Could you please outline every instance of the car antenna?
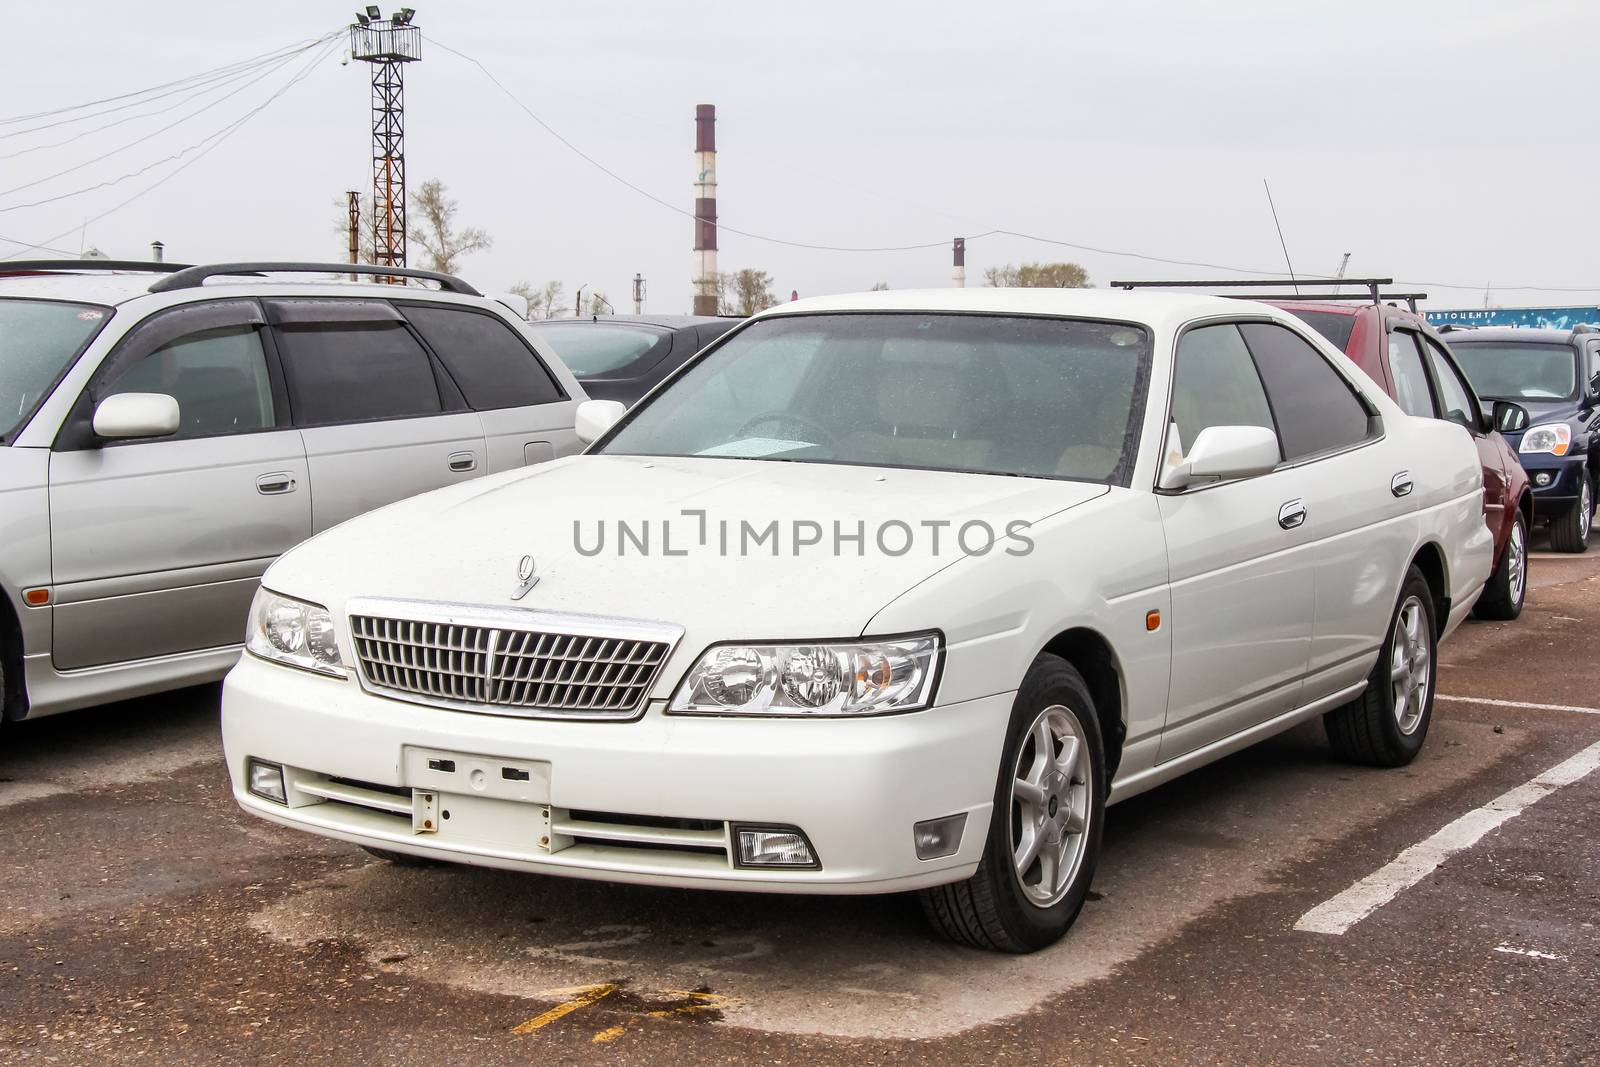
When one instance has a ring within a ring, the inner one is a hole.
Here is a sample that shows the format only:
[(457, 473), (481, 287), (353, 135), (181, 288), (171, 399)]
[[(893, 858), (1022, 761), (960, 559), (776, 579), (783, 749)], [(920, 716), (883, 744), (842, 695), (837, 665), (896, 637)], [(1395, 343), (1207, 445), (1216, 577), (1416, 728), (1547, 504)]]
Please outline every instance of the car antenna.
[(1298, 296), (1300, 292), (1288, 251), (1281, 226), (1275, 208), (1269, 184), (1264, 176), (1263, 182), (1274, 222), (1280, 241), (1291, 281)]

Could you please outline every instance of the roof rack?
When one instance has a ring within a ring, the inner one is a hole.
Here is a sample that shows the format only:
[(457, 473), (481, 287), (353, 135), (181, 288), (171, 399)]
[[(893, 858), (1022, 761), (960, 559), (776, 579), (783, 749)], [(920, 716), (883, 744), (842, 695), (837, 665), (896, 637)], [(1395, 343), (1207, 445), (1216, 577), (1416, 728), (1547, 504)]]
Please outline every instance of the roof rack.
[(480, 292), (464, 281), (452, 275), (431, 271), (401, 267), (343, 263), (285, 262), (263, 262), (224, 263), (185, 267), (155, 282), (149, 288), (149, 292), (156, 293), (199, 287), (209, 278), (220, 276), (280, 273), (312, 273), (341, 275), (360, 274), (381, 277), (405, 277), (436, 282), (443, 291), (470, 296), (482, 296)]
[[(1368, 301), (1378, 305), (1385, 301), (1405, 301), (1413, 313), (1418, 313), (1417, 302), (1427, 298), (1427, 293), (1410, 292), (1404, 293), (1383, 292), (1381, 287), (1393, 284), (1393, 278), (1298, 278), (1286, 283), (1296, 288), (1294, 293), (1248, 294), (1249, 299), (1263, 300)], [(1109, 286), (1129, 290), (1140, 288), (1205, 288), (1209, 289), (1233, 287), (1256, 288), (1281, 288), (1287, 284), (1281, 279), (1150, 281), (1111, 281)], [(1338, 288), (1344, 286), (1360, 286), (1366, 289), (1366, 293), (1303, 293), (1302, 289)], [(1217, 294), (1245, 298), (1245, 294)]]
[(191, 265), (178, 263), (91, 258), (87, 259), (13, 260), (0, 261), (0, 274), (47, 272), (117, 271), (169, 273), (185, 270)]

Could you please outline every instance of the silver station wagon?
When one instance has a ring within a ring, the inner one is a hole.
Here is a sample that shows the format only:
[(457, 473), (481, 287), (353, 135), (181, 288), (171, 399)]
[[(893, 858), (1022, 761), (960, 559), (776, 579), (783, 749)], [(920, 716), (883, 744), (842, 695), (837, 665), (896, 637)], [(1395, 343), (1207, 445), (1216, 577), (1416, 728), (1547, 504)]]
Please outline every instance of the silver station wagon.
[[(0, 264), (0, 676), (4, 719), (36, 716), (220, 678), (237, 658), (252, 597), (267, 564), (292, 546), (359, 513), (435, 488), (577, 452), (573, 413), (585, 394), (568, 370), (509, 309), (455, 278), (429, 272), (314, 264), (253, 263), (194, 266), (68, 261)], [(397, 275), (432, 287), (329, 280), (335, 273)]]

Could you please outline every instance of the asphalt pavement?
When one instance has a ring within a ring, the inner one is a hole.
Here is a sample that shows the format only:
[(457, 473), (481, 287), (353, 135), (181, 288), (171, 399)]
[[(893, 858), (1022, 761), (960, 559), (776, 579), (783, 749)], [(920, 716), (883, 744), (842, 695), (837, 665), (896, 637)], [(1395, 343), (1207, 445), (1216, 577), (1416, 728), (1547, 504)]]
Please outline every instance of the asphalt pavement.
[(1317, 723), (1303, 727), (1111, 809), (1096, 890), (1072, 934), (1048, 951), (1016, 958), (961, 949), (932, 939), (911, 898), (799, 898), (656, 890), (459, 867), (395, 868), (346, 845), (271, 826), (238, 812), (231, 798), (217, 736), (217, 686), (19, 724), (0, 730), (0, 1060), (9, 1063), (854, 1063), (1600, 1063), (1600, 819), (1600, 709), (1591, 644), (1600, 628), (1600, 551), (1581, 557), (1534, 553), (1528, 609), (1514, 624), (1470, 622), (1441, 649), (1440, 700), (1424, 755), (1397, 772), (1350, 767), (1333, 760)]

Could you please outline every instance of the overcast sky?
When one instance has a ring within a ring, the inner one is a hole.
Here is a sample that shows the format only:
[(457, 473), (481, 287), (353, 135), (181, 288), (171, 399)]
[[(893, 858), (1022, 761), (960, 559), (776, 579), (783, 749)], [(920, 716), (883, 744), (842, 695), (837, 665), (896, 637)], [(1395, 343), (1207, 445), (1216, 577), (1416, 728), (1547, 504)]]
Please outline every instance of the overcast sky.
[[(1261, 179), (1270, 179), (1295, 269), (1327, 275), (1351, 251), (1350, 271), (1426, 284), (1434, 307), (1481, 306), (1488, 281), (1499, 304), (1591, 303), (1600, 298), (1600, 265), (1591, 248), (1600, 178), (1599, 77), (1588, 55), (1600, 23), (1594, 1), (1417, 0), (1304, 5), (1273, 0), (927, 3), (815, 0), (799, 5), (708, 2), (574, 4), (415, 0), (424, 33), (479, 60), (557, 131), (633, 183), (687, 211), (692, 208), (694, 105), (717, 104), (721, 219), (729, 225), (799, 243), (840, 246), (910, 246), (1000, 228), (1096, 247), (1266, 271), (1284, 269)], [(82, 241), (116, 256), (143, 258), (158, 237), (172, 259), (340, 258), (334, 200), (370, 185), (367, 68), (340, 64), (340, 49), (208, 154), (135, 202), (75, 229), (196, 156), (192, 151), (129, 180), (40, 207), (15, 206), (115, 179), (180, 151), (231, 123), (288, 81), (295, 64), (172, 129), (94, 165), (0, 196), (0, 235), (76, 251)], [(647, 277), (651, 312), (688, 310), (693, 223), (615, 182), (555, 140), (469, 64), (426, 41), (423, 60), (407, 69), (407, 164), (411, 183), (438, 176), (460, 203), (460, 220), (490, 231), (495, 246), (466, 260), (461, 273), (486, 290), (553, 279), (601, 288), (624, 311), (635, 271)], [(211, 0), (134, 3), (7, 4), (6, 59), (0, 66), (0, 118), (61, 107), (169, 81), (337, 28), (354, 9), (327, 2), (223, 3)], [(781, 295), (948, 285), (949, 248), (879, 253), (806, 251), (722, 231), (721, 267), (769, 270)], [(4, 137), (39, 121), (0, 125), (0, 188), (11, 191), (154, 131), (196, 105), (15, 156), (111, 119)], [(1095, 279), (1216, 274), (997, 235), (968, 244), (969, 280), (996, 263), (1071, 258)], [(1512, 292), (1511, 286), (1594, 287), (1590, 293)]]

